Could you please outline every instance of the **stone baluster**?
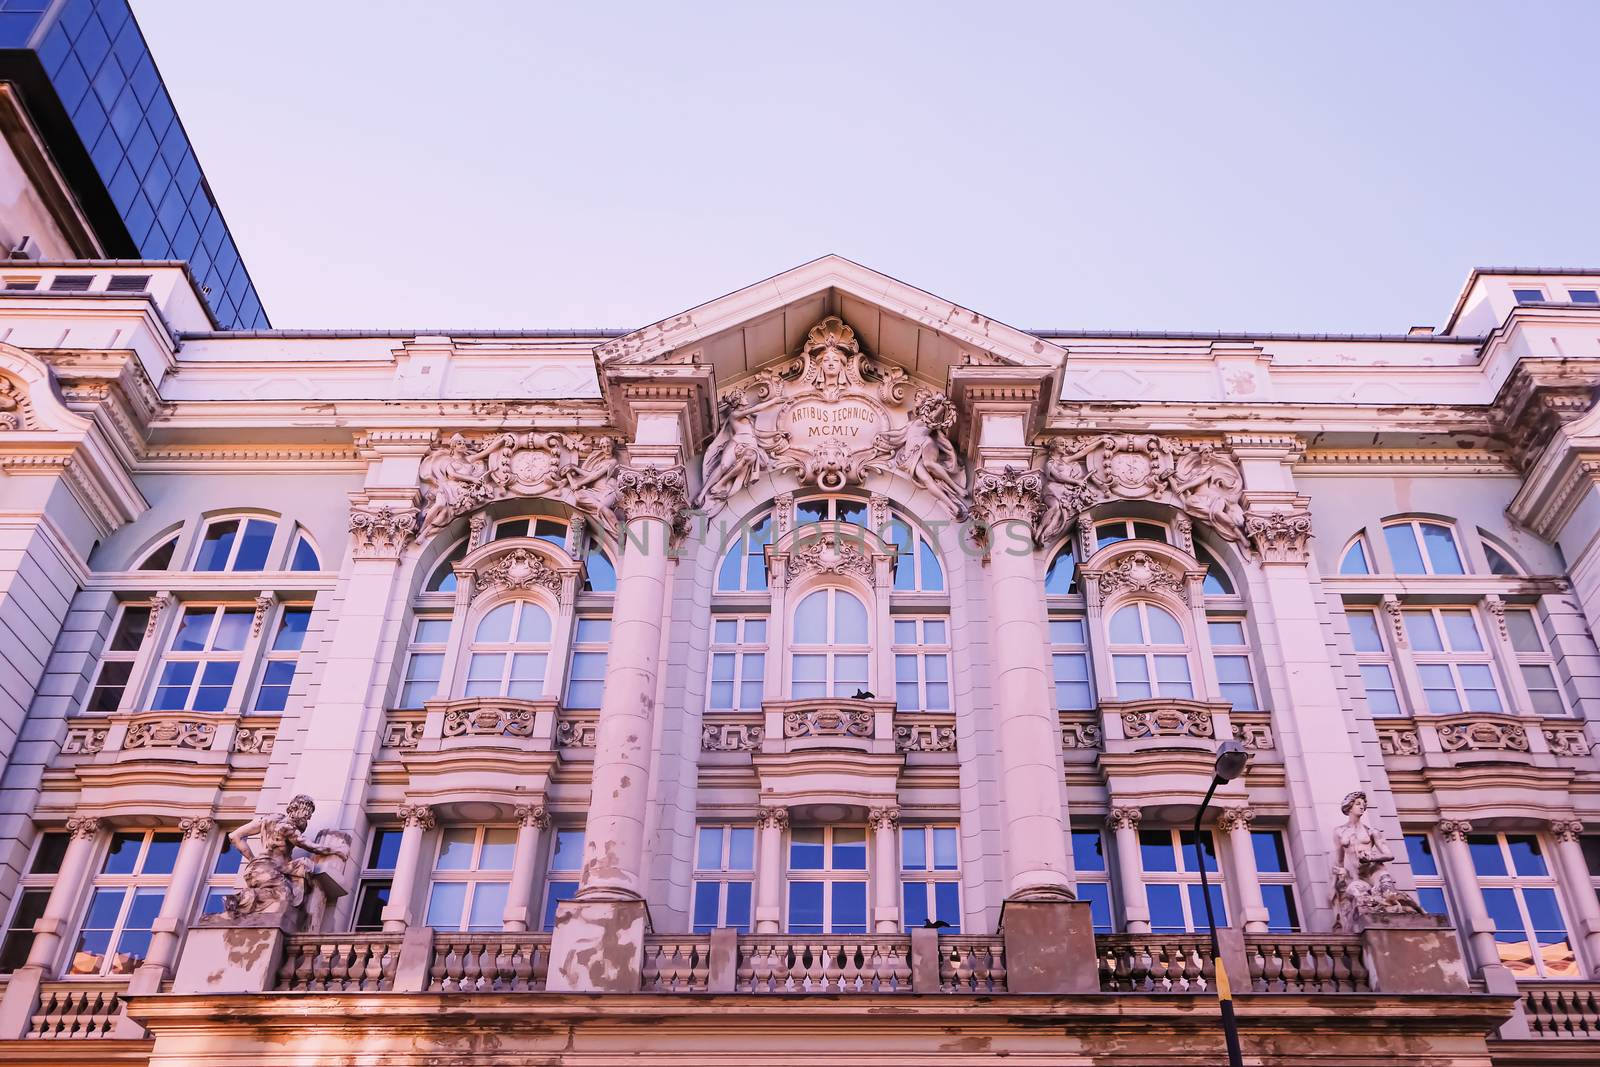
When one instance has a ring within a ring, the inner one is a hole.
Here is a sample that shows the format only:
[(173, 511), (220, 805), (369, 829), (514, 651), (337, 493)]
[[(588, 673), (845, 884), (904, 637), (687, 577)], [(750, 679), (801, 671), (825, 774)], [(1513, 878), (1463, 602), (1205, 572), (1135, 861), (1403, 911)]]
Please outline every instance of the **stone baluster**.
[(207, 857), (215, 821), (207, 816), (180, 819), (181, 842), (163, 902), (154, 924), (154, 931), (144, 963), (138, 970), (130, 987), (130, 993), (157, 992), (161, 981), (173, 968), (198, 886), (203, 877), (203, 865)]
[(511, 877), (502, 926), (508, 932), (525, 932), (532, 928), (532, 898), (536, 859), (540, 835), (551, 826), (551, 819), (543, 805), (518, 805), (514, 812), (518, 826)]
[(1575, 891), (1569, 894), (1576, 911), (1573, 934), (1583, 946), (1590, 975), (1600, 974), (1600, 900), (1595, 893), (1587, 891), (1592, 878), (1581, 844), (1583, 825), (1580, 820), (1556, 820), (1550, 824), (1550, 832), (1556, 840), (1556, 853), (1560, 868), (1561, 880)]
[(896, 807), (874, 808), (869, 815), (869, 823), (874, 835), (874, 931), (878, 933), (899, 933), (901, 928), (900, 903), (900, 867), (897, 835), (899, 812)]
[(783, 837), (789, 822), (787, 809), (780, 807), (764, 807), (758, 817), (759, 851), (755, 891), (755, 932), (759, 934), (772, 934), (781, 931), (781, 895), (784, 868)]
[(1114, 836), (1124, 931), (1130, 934), (1148, 934), (1150, 930), (1150, 915), (1140, 856), (1139, 827), (1142, 815), (1140, 809), (1133, 807), (1113, 807), (1109, 813), (1107, 824)]
[(1258, 934), (1267, 932), (1269, 916), (1262, 894), (1251, 831), (1251, 826), (1256, 813), (1247, 806), (1223, 810), (1216, 825), (1228, 838), (1235, 893), (1245, 933)]
[(1445, 819), (1438, 824), (1438, 831), (1443, 841), (1442, 856), (1447, 881), (1453, 893), (1462, 926), (1466, 934), (1472, 959), (1479, 972), (1487, 974), (1491, 969), (1504, 972), (1494, 937), (1494, 926), (1483, 900), (1478, 884), (1467, 840), (1472, 827), (1469, 821)]
[(425, 805), (402, 804), (397, 813), (403, 828), (388, 903), (382, 910), (383, 929), (384, 933), (404, 933), (412, 921), (411, 906), (422, 861), (422, 839), (424, 834), (434, 829), (436, 823), (433, 809)]

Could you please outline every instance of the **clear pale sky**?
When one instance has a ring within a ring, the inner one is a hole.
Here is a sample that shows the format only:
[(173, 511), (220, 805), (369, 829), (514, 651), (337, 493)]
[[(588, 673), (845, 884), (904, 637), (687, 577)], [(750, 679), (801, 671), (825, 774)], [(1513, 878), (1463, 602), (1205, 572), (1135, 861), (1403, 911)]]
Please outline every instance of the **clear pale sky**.
[(563, 3), (133, 0), (136, 13), (275, 327), (633, 328), (832, 251), (1022, 328), (1403, 332), (1411, 324), (1441, 324), (1473, 265), (1600, 266), (1600, 140), (1596, 124), (1600, 2), (1164, 3)]

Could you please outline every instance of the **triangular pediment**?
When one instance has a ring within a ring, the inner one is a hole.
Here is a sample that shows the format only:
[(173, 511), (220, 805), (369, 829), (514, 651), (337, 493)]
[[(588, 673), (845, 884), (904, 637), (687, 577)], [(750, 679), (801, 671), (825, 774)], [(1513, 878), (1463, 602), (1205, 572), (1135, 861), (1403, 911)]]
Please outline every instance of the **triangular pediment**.
[(613, 340), (597, 349), (598, 360), (606, 367), (666, 363), (692, 364), (713, 368), (717, 382), (732, 382), (797, 352), (811, 328), (832, 315), (851, 327), (865, 352), (900, 367), (916, 378), (943, 386), (952, 367), (975, 365), (1058, 367), (1066, 355), (1061, 347), (843, 258), (830, 254)]

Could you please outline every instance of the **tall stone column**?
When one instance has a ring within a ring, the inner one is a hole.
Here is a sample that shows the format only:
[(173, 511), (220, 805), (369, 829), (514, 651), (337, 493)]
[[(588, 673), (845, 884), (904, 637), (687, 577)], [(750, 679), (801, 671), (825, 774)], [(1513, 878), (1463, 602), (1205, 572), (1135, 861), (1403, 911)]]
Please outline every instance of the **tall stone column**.
[(1222, 810), (1216, 827), (1228, 836), (1235, 894), (1245, 933), (1266, 933), (1270, 916), (1263, 899), (1251, 830), (1255, 812), (1246, 806)]
[(551, 824), (550, 816), (542, 805), (519, 805), (515, 810), (518, 829), (514, 852), (511, 879), (503, 920), (504, 929), (509, 932), (525, 932), (531, 928), (532, 895), (538, 846), (541, 835)]
[(1114, 833), (1119, 895), (1122, 905), (1124, 931), (1133, 934), (1145, 934), (1150, 932), (1150, 915), (1143, 877), (1138, 831), (1142, 815), (1140, 809), (1133, 807), (1112, 807), (1106, 824)]
[(400, 806), (397, 813), (402, 825), (402, 833), (388, 903), (382, 911), (383, 929), (384, 933), (403, 933), (412, 922), (411, 905), (418, 879), (421, 873), (423, 835), (435, 828), (435, 816), (432, 808), (425, 805), (404, 804)]
[(778, 933), (781, 929), (782, 905), (781, 901), (784, 869), (783, 850), (783, 836), (789, 824), (788, 811), (781, 807), (763, 807), (758, 816), (759, 853), (755, 890), (754, 933), (762, 934)]
[(1064, 805), (1059, 717), (1049, 698), (1049, 642), (1034, 551), (1033, 524), (1042, 506), (1043, 481), (1040, 473), (1008, 465), (998, 471), (979, 470), (973, 487), (974, 510), (989, 532), (989, 603), (995, 691), (993, 704), (1002, 777), (1008, 900), (1072, 900), (1066, 842), (1068, 815)]
[(612, 617), (612, 637), (599, 716), (590, 805), (587, 818), (584, 862), (575, 899), (559, 905), (552, 943), (549, 988), (576, 991), (637, 991), (648, 915), (644, 902), (644, 843), (663, 618), (670, 561), (667, 550), (687, 508), (685, 470), (680, 466), (619, 468), (616, 479), (617, 509), (624, 522), (623, 545)]
[(1442, 858), (1446, 876), (1458, 913), (1458, 921), (1467, 937), (1470, 954), (1477, 970), (1486, 974), (1491, 970), (1505, 971), (1496, 947), (1493, 923), (1488, 913), (1480, 891), (1467, 840), (1472, 828), (1469, 821), (1445, 819), (1438, 824), (1438, 831), (1443, 840)]
[(1573, 934), (1582, 945), (1590, 975), (1600, 973), (1600, 900), (1590, 889), (1592, 880), (1580, 841), (1583, 823), (1576, 819), (1551, 822), (1550, 831), (1555, 838), (1561, 881), (1572, 890), (1568, 895), (1574, 903)]
[(181, 844), (161, 907), (145, 962), (136, 973), (135, 984), (142, 987), (146, 981), (154, 980), (147, 992), (156, 992), (161, 979), (171, 972), (185, 930), (197, 887), (204, 874), (203, 865), (208, 854), (211, 835), (216, 823), (209, 816), (180, 819)]
[(869, 823), (874, 835), (874, 887), (873, 928), (876, 933), (899, 933), (901, 926), (900, 903), (900, 868), (897, 835), (899, 812), (898, 808), (876, 808), (869, 813)]

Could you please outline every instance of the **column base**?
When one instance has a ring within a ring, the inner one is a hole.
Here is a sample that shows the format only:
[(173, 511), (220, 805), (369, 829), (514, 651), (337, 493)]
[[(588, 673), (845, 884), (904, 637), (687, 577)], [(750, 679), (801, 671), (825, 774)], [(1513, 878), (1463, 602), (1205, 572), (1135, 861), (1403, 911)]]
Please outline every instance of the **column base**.
[(176, 994), (216, 993), (255, 993), (269, 990), (283, 957), (285, 936), (298, 926), (296, 915), (281, 914), (252, 916), (230, 921), (224, 917), (209, 917), (205, 923), (195, 925), (189, 932), (174, 974), (172, 992)]
[(1469, 987), (1469, 972), (1454, 931), (1443, 916), (1411, 914), (1367, 914), (1359, 917), (1359, 933), (1371, 981), (1375, 991), (1385, 994), (1417, 993), (1465, 994)]
[(18, 968), (13, 972), (0, 1000), (0, 1040), (23, 1039), (32, 1031), (32, 1019), (39, 1002), (39, 995), (44, 976), (44, 969), (37, 965), (29, 964)]
[(552, 992), (598, 992), (637, 993), (641, 991), (644, 937), (650, 926), (647, 906), (643, 900), (573, 900), (557, 904), (546, 989)]
[(999, 924), (1005, 948), (1008, 992), (1015, 993), (1099, 993), (1098, 962), (1089, 902), (1069, 899), (1030, 900), (1019, 896), (1003, 902)]

